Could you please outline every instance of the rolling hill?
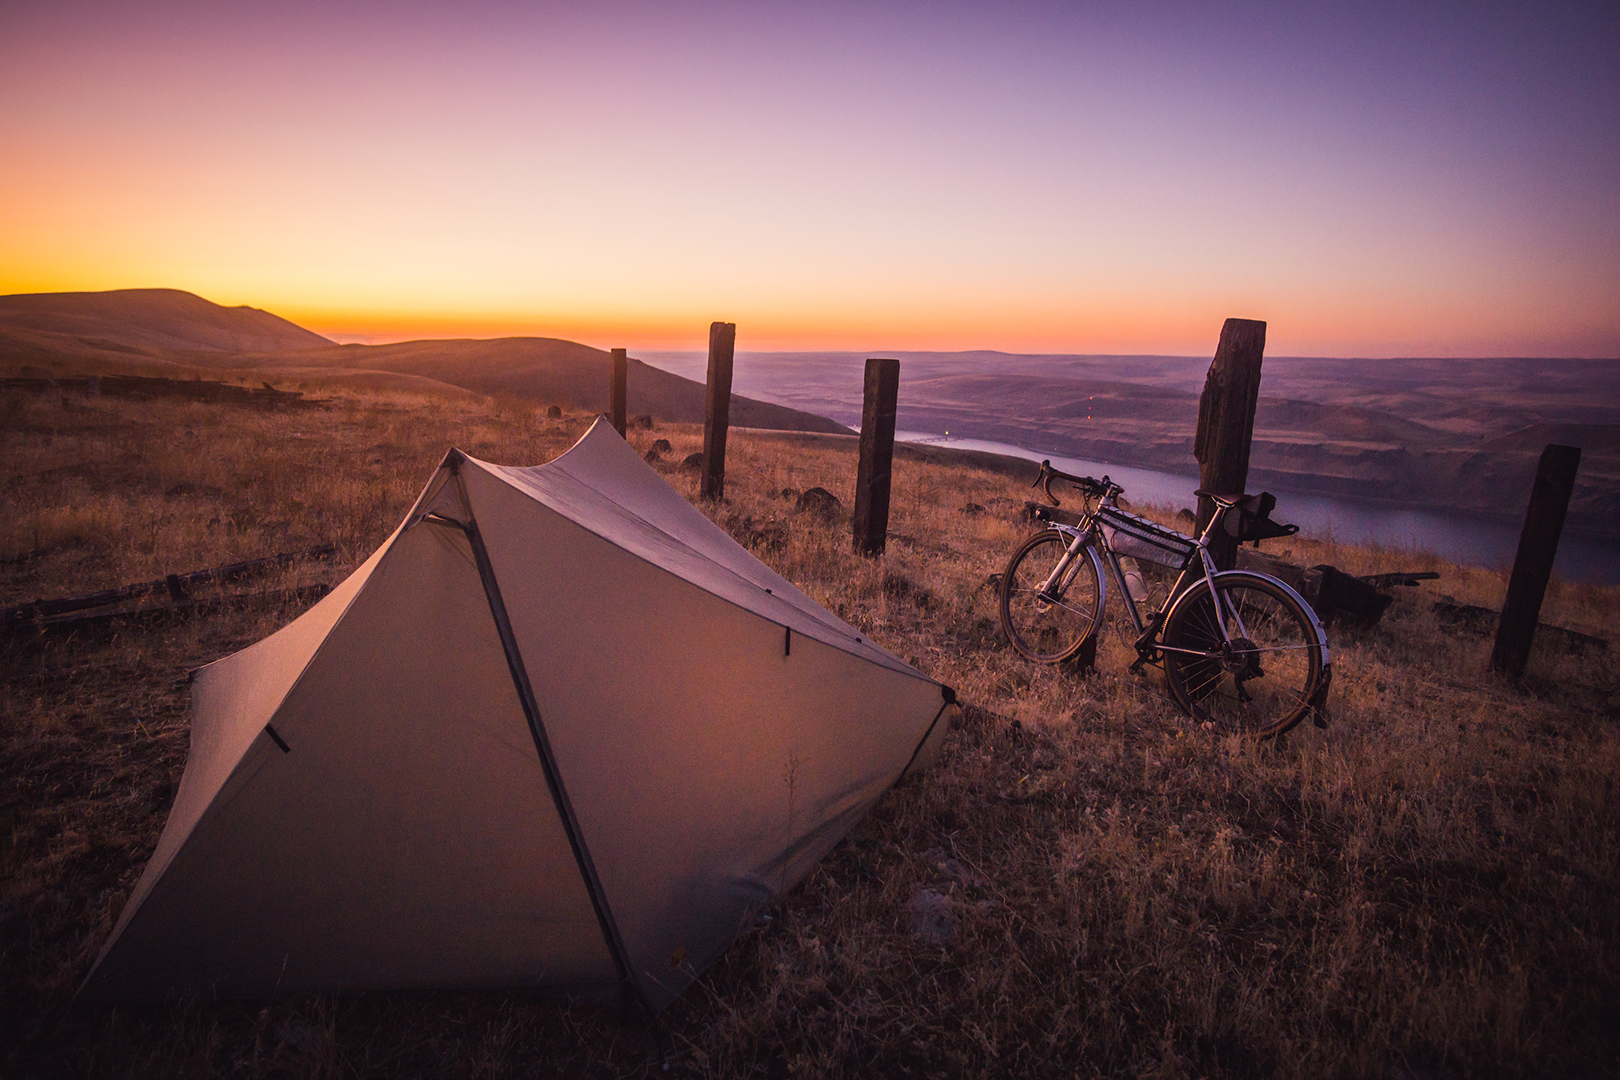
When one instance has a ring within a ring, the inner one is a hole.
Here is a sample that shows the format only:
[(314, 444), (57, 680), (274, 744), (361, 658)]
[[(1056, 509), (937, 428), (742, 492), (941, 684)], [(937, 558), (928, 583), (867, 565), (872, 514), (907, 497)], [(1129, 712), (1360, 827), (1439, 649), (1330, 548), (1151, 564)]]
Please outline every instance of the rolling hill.
[(285, 351), (330, 346), (332, 341), (270, 313), (246, 306), (226, 308), (184, 291), (168, 289), (129, 289), (90, 293), (43, 293), (0, 296), (0, 347), (8, 351), (32, 347), (40, 357), (61, 356), (92, 358), (106, 352), (132, 357), (147, 354), (159, 361), (176, 359), (169, 354), (227, 354), (251, 351)]
[[(141, 289), (98, 293), (20, 294), (0, 297), (0, 369), (14, 374), (33, 368), (54, 374), (217, 375), (222, 372), (273, 378), (344, 384), (365, 389), (442, 387), (483, 394), (506, 393), (537, 402), (601, 411), (608, 409), (610, 356), (606, 351), (550, 337), (419, 341), (385, 345), (340, 345), (267, 312), (249, 307), (224, 307), (179, 290)], [(704, 416), (704, 385), (632, 359), (627, 390), (629, 411), (675, 422), (700, 422)], [(814, 413), (733, 394), (730, 413), (733, 426), (846, 434), (851, 429)]]

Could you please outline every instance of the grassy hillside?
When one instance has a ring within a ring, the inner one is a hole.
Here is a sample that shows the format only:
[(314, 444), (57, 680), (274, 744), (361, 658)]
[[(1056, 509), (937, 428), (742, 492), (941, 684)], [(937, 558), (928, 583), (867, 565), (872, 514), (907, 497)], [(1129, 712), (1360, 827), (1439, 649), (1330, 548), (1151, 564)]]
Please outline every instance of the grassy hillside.
[(128, 289), (93, 293), (16, 294), (0, 298), (0, 343), (8, 339), (33, 345), (43, 355), (57, 354), (93, 359), (107, 353), (127, 357), (145, 354), (162, 361), (170, 352), (233, 353), (249, 351), (285, 351), (332, 345), (327, 339), (268, 312), (244, 306), (227, 309), (184, 291), (168, 289)]
[[(187, 670), (250, 644), (297, 614), (297, 603), (0, 643), (0, 1070), (8, 1076), (1074, 1076), (1483, 1076), (1611, 1074), (1620, 1055), (1620, 691), (1609, 652), (1577, 657), (1541, 647), (1519, 683), (1485, 674), (1489, 640), (1437, 622), (1433, 596), (1498, 606), (1503, 579), (1416, 552), (1350, 548), (1296, 536), (1267, 550), (1355, 572), (1438, 569), (1440, 582), (1401, 592), (1375, 631), (1334, 630), (1333, 723), (1263, 747), (1190, 727), (1152, 677), (1127, 676), (1124, 642), (1105, 640), (1094, 676), (1029, 665), (999, 641), (987, 579), (1018, 543), (1026, 466), (924, 449), (897, 457), (889, 553), (872, 561), (850, 553), (848, 523), (797, 514), (788, 492), (819, 485), (852, 500), (854, 440), (734, 432), (725, 503), (703, 508), (745, 545), (840, 616), (959, 692), (969, 708), (938, 769), (898, 789), (654, 1026), (525, 993), (379, 994), (59, 1013), (99, 949), (157, 839), (186, 758)], [(78, 402), (47, 395), (0, 398), (0, 604), (78, 593), (332, 541), (335, 558), (302, 562), (252, 584), (262, 590), (338, 581), (389, 534), (449, 446), (510, 464), (546, 461), (570, 445), (591, 419), (576, 409), (555, 420), (516, 397), (343, 394), (328, 408), (274, 414), (209, 403)], [(1554, 583), (1543, 620), (1620, 638), (1620, 590)], [(663, 423), (630, 434), (638, 451), (669, 440), (657, 469), (692, 499), (696, 477), (670, 465), (701, 445), (699, 426)]]
[[(486, 394), (509, 394), (542, 403), (554, 403), (589, 412), (605, 412), (609, 407), (609, 352), (566, 340), (546, 338), (504, 338), (485, 340), (428, 340), (374, 346), (346, 345), (302, 354), (269, 370), (292, 378), (349, 370), (373, 370), (432, 380)], [(702, 422), (705, 408), (705, 386), (630, 358), (627, 376), (627, 409), (631, 415), (646, 414), (676, 422)], [(733, 395), (730, 422), (736, 426), (842, 433), (850, 429), (813, 413)], [(238, 366), (264, 368), (274, 357), (246, 355), (234, 360)]]
[[(452, 389), (480, 394), (509, 394), (535, 402), (604, 413), (609, 407), (610, 353), (574, 342), (549, 338), (416, 341), (377, 346), (341, 346), (271, 314), (248, 307), (226, 308), (178, 290), (146, 289), (91, 293), (0, 295), (0, 375), (47, 374), (54, 376), (114, 374), (218, 379), (222, 372), (296, 382), (309, 389), (337, 386), (359, 391)], [(701, 422), (705, 414), (705, 385), (631, 359), (627, 387), (628, 411), (680, 422)], [(735, 426), (836, 433), (851, 430), (818, 414), (732, 394), (730, 422)]]

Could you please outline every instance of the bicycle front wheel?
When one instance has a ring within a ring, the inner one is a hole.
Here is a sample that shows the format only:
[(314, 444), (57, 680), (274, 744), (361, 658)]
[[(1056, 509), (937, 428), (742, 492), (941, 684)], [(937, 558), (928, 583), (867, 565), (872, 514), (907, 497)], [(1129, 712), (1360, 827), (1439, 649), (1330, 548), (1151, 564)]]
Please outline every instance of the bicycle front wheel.
[[(1000, 588), (1000, 613), (1003, 630), (1015, 650), (1029, 659), (1045, 663), (1056, 663), (1074, 656), (1096, 631), (1106, 593), (1095, 555), (1088, 544), (1065, 563), (1070, 537), (1050, 528), (1031, 537), (1013, 554), (1002, 576)], [(1062, 572), (1052, 579), (1061, 563)]]
[(1214, 580), (1220, 603), (1218, 608), (1205, 581), (1195, 584), (1168, 615), (1161, 639), (1165, 673), (1173, 697), (1188, 714), (1224, 730), (1264, 737), (1276, 735), (1293, 728), (1318, 702), (1328, 680), (1328, 655), (1318, 624), (1291, 592), (1274, 580), (1259, 574), (1237, 571), (1218, 574)]

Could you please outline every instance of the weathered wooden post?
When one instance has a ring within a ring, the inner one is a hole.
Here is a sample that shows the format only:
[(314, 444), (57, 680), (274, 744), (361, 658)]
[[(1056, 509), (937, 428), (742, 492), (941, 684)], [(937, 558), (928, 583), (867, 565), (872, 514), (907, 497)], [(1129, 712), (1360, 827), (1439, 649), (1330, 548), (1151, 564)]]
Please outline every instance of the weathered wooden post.
[(627, 349), (614, 347), (611, 351), (612, 363), (610, 405), (610, 421), (621, 437), (625, 435), (627, 423)]
[(700, 493), (703, 498), (717, 500), (723, 499), (726, 443), (728, 425), (736, 326), (730, 323), (713, 322), (710, 329), (705, 418), (704, 459), (701, 477)]
[(1524, 672), (1572, 493), (1581, 455), (1579, 447), (1550, 444), (1545, 447), (1539, 463), (1492, 652), (1490, 667), (1516, 677)]
[(899, 359), (871, 358), (866, 361), (860, 448), (853, 513), (853, 545), (863, 555), (878, 555), (885, 551), (889, 508), (899, 372)]
[[(1200, 489), (1223, 495), (1243, 493), (1245, 488), (1265, 340), (1266, 322), (1231, 318), (1225, 321), (1201, 399), (1193, 453), (1200, 464)], [(1219, 569), (1233, 568), (1239, 541), (1219, 530), (1211, 539), (1211, 553)], [(1201, 532), (1216, 512), (1212, 499), (1200, 498), (1198, 505), (1197, 528)]]

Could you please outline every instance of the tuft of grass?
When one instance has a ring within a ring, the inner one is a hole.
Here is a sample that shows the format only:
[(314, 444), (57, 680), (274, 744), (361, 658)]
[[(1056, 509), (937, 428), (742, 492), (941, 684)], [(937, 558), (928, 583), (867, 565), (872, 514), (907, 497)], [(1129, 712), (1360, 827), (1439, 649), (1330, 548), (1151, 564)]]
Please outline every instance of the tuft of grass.
[[(1334, 633), (1333, 723), (1262, 746), (1189, 727), (1154, 673), (1131, 678), (1123, 635), (1105, 637), (1094, 674), (1028, 664), (999, 640), (992, 576), (1024, 535), (1021, 482), (991, 468), (939, 454), (896, 458), (888, 553), (872, 560), (851, 552), (848, 522), (800, 514), (782, 492), (820, 486), (852, 503), (855, 442), (732, 431), (724, 502), (697, 504), (741, 543), (865, 633), (958, 691), (968, 707), (939, 768), (900, 787), (655, 1024), (623, 1023), (612, 1013), (522, 993), (384, 994), (65, 1012), (51, 1036), (31, 1045), (91, 963), (155, 844), (184, 764), (188, 737), (185, 671), (260, 639), (297, 611), (234, 611), (195, 621), (0, 644), (0, 852), (0, 1033), (7, 1076), (507, 1076), (511, 1075), (1318, 1076), (1601, 1074), (1620, 1060), (1620, 812), (1620, 685), (1606, 655), (1571, 656), (1540, 646), (1523, 681), (1486, 674), (1489, 639), (1442, 627), (1428, 605), (1438, 589), (1464, 602), (1500, 606), (1504, 576), (1416, 553), (1293, 536), (1266, 549), (1307, 566), (1326, 561), (1354, 573), (1438, 569), (1438, 586), (1402, 590), (1377, 628)], [(518, 400), (354, 393), (321, 410), (271, 415), (204, 403), (73, 402), (13, 395), (4, 402), (0, 603), (84, 592), (332, 540), (339, 560), (289, 568), (269, 586), (338, 580), (388, 535), (451, 444), (488, 461), (539, 463), (566, 449), (593, 419), (575, 412), (554, 419)], [(1620, 629), (1620, 590), (1554, 583), (1542, 619), (1615, 640)], [(638, 452), (669, 439), (659, 471), (695, 503), (697, 476), (677, 464), (703, 442), (699, 427), (662, 424), (628, 433)], [(1144, 512), (1173, 526), (1173, 507)]]

